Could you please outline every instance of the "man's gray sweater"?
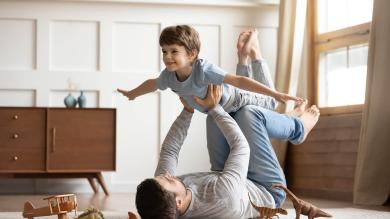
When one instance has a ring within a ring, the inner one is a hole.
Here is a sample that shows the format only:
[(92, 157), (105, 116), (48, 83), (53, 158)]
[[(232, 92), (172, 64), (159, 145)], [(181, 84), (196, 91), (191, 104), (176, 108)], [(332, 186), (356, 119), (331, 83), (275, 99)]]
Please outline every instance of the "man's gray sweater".
[[(180, 218), (222, 218), (226, 219), (231, 218), (253, 218), (259, 216), (258, 212), (250, 205), (248, 193), (257, 206), (275, 207), (274, 199), (268, 191), (263, 187), (250, 181), (247, 177), (250, 149), (247, 141), (234, 119), (227, 113), (223, 109), (219, 104), (209, 112), (224, 135), (230, 147), (230, 153), (225, 163), (223, 171), (219, 172), (206, 172), (194, 173), (178, 176), (192, 193), (192, 199), (189, 207), (186, 211)], [(179, 153), (187, 134), (193, 114), (183, 110), (172, 125), (162, 145), (159, 162), (154, 176), (167, 173), (175, 176), (178, 162)]]

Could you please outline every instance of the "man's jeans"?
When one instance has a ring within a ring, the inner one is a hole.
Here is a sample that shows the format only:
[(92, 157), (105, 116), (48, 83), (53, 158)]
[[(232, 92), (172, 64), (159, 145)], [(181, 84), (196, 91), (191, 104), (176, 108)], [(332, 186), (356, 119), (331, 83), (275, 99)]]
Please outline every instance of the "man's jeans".
[[(272, 189), (272, 184), (279, 183), (286, 185), (285, 177), (276, 155), (270, 142), (269, 138), (282, 139), (286, 139), (293, 143), (297, 143), (302, 140), (304, 133), (304, 128), (301, 120), (298, 118), (278, 113), (258, 106), (249, 105), (242, 108), (234, 114), (232, 116), (237, 122), (248, 141), (250, 148), (250, 158), (247, 178), (257, 184), (265, 187), (273, 196), (275, 200), (276, 207), (280, 207), (284, 202), (286, 195), (281, 189)], [(219, 171), (223, 170), (225, 162), (230, 152), (230, 148), (223, 135), (210, 116), (207, 116), (207, 143), (211, 166), (211, 170), (215, 171)]]

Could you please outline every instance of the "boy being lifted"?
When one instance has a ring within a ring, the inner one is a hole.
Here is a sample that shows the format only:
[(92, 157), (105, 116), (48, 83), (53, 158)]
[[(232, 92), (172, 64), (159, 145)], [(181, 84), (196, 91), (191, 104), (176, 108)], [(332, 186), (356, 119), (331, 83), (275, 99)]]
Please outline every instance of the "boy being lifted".
[[(187, 25), (169, 26), (163, 30), (160, 36), (159, 43), (162, 49), (163, 57), (163, 61), (166, 67), (161, 73), (159, 77), (154, 79), (149, 79), (134, 89), (129, 91), (119, 89), (117, 90), (130, 100), (133, 100), (139, 96), (158, 90), (156, 89), (164, 90), (169, 87), (172, 91), (176, 93), (186, 102), (192, 107), (205, 114), (208, 111), (196, 102), (205, 97), (207, 92), (208, 84), (223, 85), (223, 92), (222, 97), (219, 103), (227, 113), (238, 111), (242, 106), (249, 105), (253, 105), (264, 106), (264, 95), (272, 97), (278, 101), (284, 103), (289, 100), (300, 102), (304, 100), (274, 90), (248, 77), (229, 74), (217, 66), (203, 59), (197, 58), (200, 51), (200, 41), (198, 32), (193, 28)], [(238, 42), (238, 46), (244, 56), (250, 53), (254, 43), (257, 39), (257, 30), (251, 30), (241, 34)]]

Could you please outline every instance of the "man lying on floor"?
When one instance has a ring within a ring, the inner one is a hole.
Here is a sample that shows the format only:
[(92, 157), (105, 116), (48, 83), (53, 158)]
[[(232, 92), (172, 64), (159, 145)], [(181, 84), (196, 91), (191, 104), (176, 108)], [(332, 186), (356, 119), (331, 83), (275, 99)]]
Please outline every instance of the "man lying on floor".
[(315, 106), (310, 107), (298, 115), (287, 115), (268, 110), (258, 106), (245, 106), (233, 115), (234, 118), (227, 114), (218, 103), (221, 96), (221, 87), (210, 85), (205, 100), (197, 99), (197, 103), (208, 109), (207, 129), (208, 147), (212, 172), (206, 172), (192, 173), (176, 177), (176, 172), (180, 150), (185, 139), (194, 110), (182, 101), (184, 108), (171, 127), (162, 145), (158, 166), (154, 178), (144, 180), (137, 188), (136, 201), (137, 211), (143, 219), (201, 218), (251, 218), (259, 216), (258, 212), (250, 205), (248, 193), (256, 205), (273, 208), (282, 206), (286, 196), (283, 190), (272, 188), (272, 184), (276, 183), (285, 185), (285, 177), (270, 142), (269, 137), (288, 140), (294, 144), (299, 144), (303, 142), (307, 135), (318, 120), (319, 112)]

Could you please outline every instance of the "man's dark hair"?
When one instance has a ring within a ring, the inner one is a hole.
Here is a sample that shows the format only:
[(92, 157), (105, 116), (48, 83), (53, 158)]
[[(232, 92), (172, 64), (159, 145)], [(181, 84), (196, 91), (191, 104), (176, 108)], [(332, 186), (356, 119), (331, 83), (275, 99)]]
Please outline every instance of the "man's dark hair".
[(136, 195), (136, 204), (137, 210), (142, 219), (175, 219), (177, 213), (175, 197), (174, 193), (170, 192), (166, 190), (154, 179), (146, 179), (138, 185)]

